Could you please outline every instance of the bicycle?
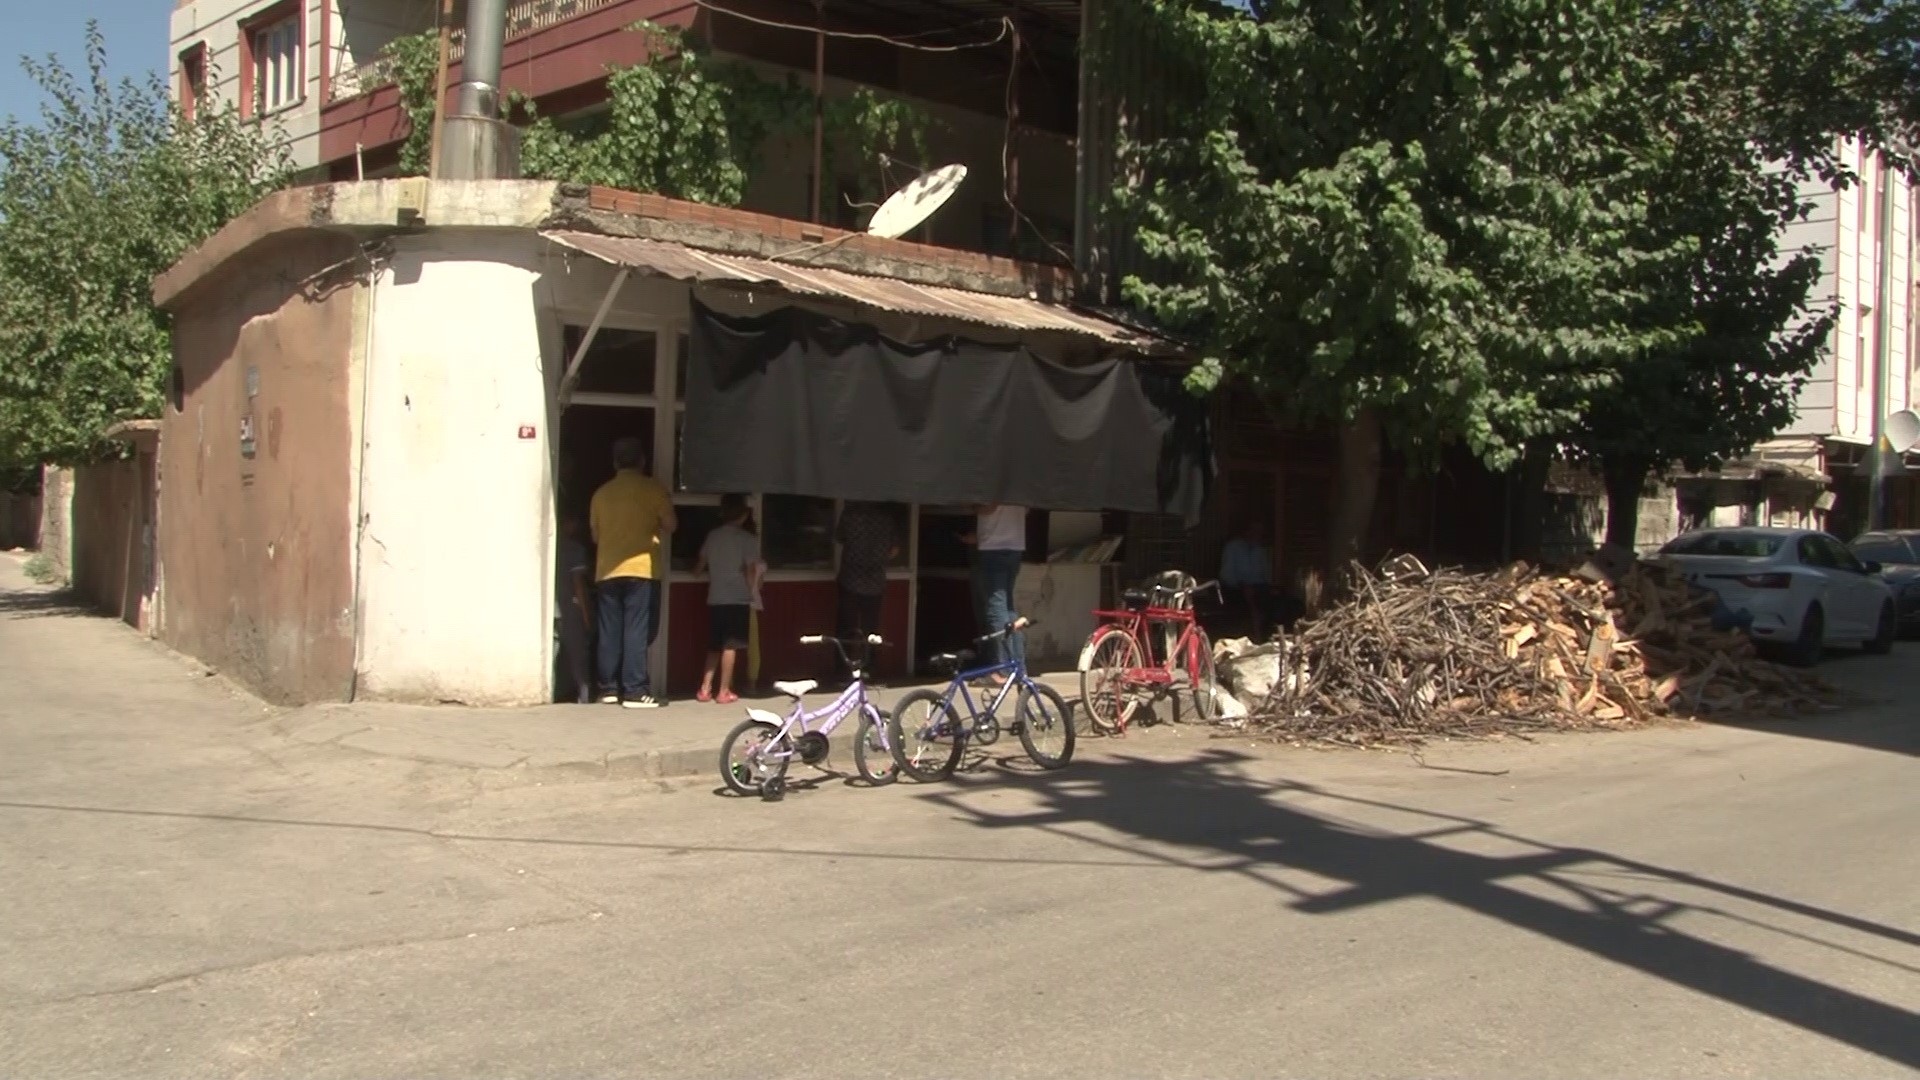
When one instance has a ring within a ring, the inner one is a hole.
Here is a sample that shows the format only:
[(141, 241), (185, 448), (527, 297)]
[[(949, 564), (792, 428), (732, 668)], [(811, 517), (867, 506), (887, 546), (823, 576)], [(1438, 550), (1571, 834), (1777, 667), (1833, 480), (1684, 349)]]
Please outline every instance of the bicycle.
[[(846, 718), (858, 712), (860, 719), (855, 735), (854, 760), (860, 776), (872, 786), (884, 786), (899, 777), (888, 739), (887, 714), (868, 701), (866, 662), (853, 662), (841, 640), (820, 634), (800, 637), (801, 644), (832, 643), (851, 671), (851, 682), (831, 704), (817, 710), (805, 710), (801, 699), (819, 686), (816, 680), (776, 682), (773, 687), (791, 699), (791, 709), (785, 717), (763, 709), (747, 707), (747, 717), (728, 733), (720, 751), (720, 771), (727, 788), (740, 795), (758, 794), (769, 802), (784, 797), (786, 771), (794, 759), (813, 766), (825, 760), (831, 748), (827, 738)], [(879, 635), (868, 635), (864, 643), (869, 646), (885, 644)]]
[[(921, 782), (935, 782), (952, 776), (970, 741), (991, 746), (1004, 731), (998, 712), (1010, 696), (1015, 697), (1017, 713), (1008, 726), (1017, 734), (1028, 757), (1043, 769), (1056, 770), (1070, 763), (1076, 741), (1069, 705), (1055, 689), (1030, 679), (1024, 660), (1016, 659), (979, 668), (963, 669), (975, 656), (972, 650), (930, 656), (929, 664), (950, 676), (944, 691), (924, 688), (910, 692), (897, 701), (888, 722), (888, 738), (899, 770)], [(971, 682), (999, 675), (1007, 675), (1007, 681), (976, 704)], [(977, 643), (995, 641), (1034, 624), (1022, 617), (1000, 631), (977, 638)], [(968, 718), (963, 722), (955, 705), (956, 699), (965, 705)]]
[[(1142, 700), (1186, 689), (1191, 695), (1196, 713), (1204, 723), (1215, 719), (1215, 670), (1210, 640), (1189, 603), (1195, 594), (1211, 590), (1220, 597), (1218, 581), (1172, 587), (1156, 586), (1150, 592), (1136, 589), (1123, 593), (1124, 610), (1095, 610), (1092, 614), (1103, 622), (1089, 637), (1081, 653), (1081, 701), (1094, 728), (1106, 734), (1122, 735)], [(1162, 638), (1160, 650), (1155, 649), (1155, 636)]]

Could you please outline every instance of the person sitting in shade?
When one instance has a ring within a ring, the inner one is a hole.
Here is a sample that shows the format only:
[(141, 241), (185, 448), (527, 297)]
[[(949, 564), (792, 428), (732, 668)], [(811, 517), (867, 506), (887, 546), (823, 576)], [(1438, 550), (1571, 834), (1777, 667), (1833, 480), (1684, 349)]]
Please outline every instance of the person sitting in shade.
[(1276, 623), (1290, 621), (1283, 609), (1283, 597), (1273, 585), (1272, 554), (1267, 542), (1267, 529), (1264, 521), (1254, 518), (1246, 521), (1223, 549), (1219, 579), (1226, 601), (1243, 609), (1252, 621), (1251, 634), (1257, 638), (1264, 638)]

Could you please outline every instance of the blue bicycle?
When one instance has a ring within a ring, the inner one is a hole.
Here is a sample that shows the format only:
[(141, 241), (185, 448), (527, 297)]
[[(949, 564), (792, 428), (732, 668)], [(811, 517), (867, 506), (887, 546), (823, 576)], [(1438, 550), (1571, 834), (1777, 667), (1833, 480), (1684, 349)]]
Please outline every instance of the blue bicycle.
[[(951, 676), (944, 690), (920, 689), (902, 696), (887, 719), (887, 740), (899, 769), (919, 782), (933, 782), (951, 777), (971, 740), (990, 746), (1003, 731), (999, 710), (1012, 699), (1015, 712), (1009, 726), (1016, 732), (1027, 755), (1043, 769), (1060, 769), (1070, 762), (1076, 741), (1068, 704), (1055, 689), (1030, 678), (1023, 659), (965, 670), (976, 654), (970, 650), (931, 656), (929, 665)], [(1032, 623), (1021, 618), (1004, 629), (977, 639), (980, 643), (1002, 639)], [(977, 704), (972, 684), (978, 680), (1005, 678), (999, 686), (982, 691)], [(967, 715), (963, 721), (955, 702), (964, 705)]]

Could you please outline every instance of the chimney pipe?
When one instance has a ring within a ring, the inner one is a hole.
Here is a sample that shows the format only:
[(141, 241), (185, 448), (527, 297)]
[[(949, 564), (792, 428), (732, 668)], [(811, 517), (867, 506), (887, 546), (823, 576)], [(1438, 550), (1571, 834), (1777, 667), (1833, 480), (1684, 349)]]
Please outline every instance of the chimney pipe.
[(517, 130), (500, 118), (500, 88), (507, 0), (468, 0), (462, 82), (454, 89), (452, 104), (443, 126), (443, 144), (436, 178), (466, 180), (515, 178), (519, 175)]
[(463, 64), (463, 81), (456, 87), (454, 116), (477, 118), (499, 119), (499, 90), (504, 42), (505, 0), (469, 0), (465, 30), (465, 50)]

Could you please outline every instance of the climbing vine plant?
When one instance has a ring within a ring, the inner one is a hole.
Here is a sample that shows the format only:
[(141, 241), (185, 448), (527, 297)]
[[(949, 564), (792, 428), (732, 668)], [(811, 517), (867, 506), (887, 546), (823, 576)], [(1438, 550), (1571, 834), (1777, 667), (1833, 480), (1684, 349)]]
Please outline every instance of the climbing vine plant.
[[(610, 71), (607, 108), (582, 119), (564, 119), (543, 115), (525, 94), (508, 97), (509, 117), (522, 128), (521, 166), (524, 176), (648, 192), (714, 205), (739, 206), (771, 140), (811, 133), (813, 98), (796, 77), (770, 78), (741, 63), (723, 58), (674, 29), (641, 22), (628, 31), (648, 35), (649, 62)], [(880, 170), (863, 168), (883, 156), (924, 161), (933, 120), (917, 105), (862, 89), (827, 103), (822, 116), (829, 168), (858, 176), (858, 198), (871, 199), (880, 194)], [(388, 49), (411, 131), (401, 153), (401, 171), (416, 175), (426, 171), (434, 98), (437, 39), (428, 34), (397, 40)]]

